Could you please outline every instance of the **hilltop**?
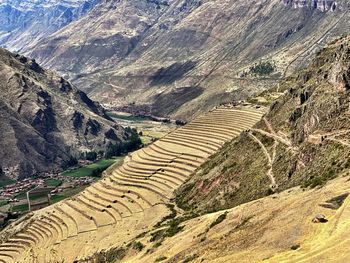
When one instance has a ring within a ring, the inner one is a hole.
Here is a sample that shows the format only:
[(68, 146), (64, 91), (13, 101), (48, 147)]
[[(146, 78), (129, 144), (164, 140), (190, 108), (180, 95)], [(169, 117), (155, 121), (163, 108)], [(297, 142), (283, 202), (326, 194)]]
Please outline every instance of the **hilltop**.
[[(117, 250), (111, 250), (109, 256), (118, 259), (110, 262), (128, 262), (132, 263), (155, 262), (173, 263), (178, 262), (212, 262), (216, 263), (231, 262), (260, 262), (277, 263), (284, 262), (289, 263), (310, 262), (347, 262), (350, 255), (348, 248), (350, 244), (349, 237), (349, 189), (350, 185), (349, 177), (334, 179), (323, 188), (304, 191), (298, 187), (244, 204), (230, 209), (197, 217), (180, 224), (181, 231), (174, 236), (166, 238), (160, 245), (155, 246), (149, 241), (152, 235), (146, 235), (135, 240), (145, 246), (141, 251), (132, 246)], [(319, 213), (324, 214), (329, 222), (323, 223), (312, 223), (313, 218)], [(94, 262), (106, 262), (98, 260)]]
[(126, 131), (106, 115), (104, 109), (97, 103), (89, 99), (85, 93), (79, 90), (64, 79), (55, 74), (40, 67), (35, 61), (12, 53), (0, 48), (0, 89), (1, 93), (0, 104), (0, 112), (1, 118), (0, 131), (2, 135), (0, 139), (0, 166), (14, 179), (31, 175), (41, 172), (57, 169), (65, 165), (69, 165), (69, 160), (73, 157), (78, 159), (81, 153), (95, 151), (105, 151), (109, 144), (121, 143), (128, 140), (132, 132)]

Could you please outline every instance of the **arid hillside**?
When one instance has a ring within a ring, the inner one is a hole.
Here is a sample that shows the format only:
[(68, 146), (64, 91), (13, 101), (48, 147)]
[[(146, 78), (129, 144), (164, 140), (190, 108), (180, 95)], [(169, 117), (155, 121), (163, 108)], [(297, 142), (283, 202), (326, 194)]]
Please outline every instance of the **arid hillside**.
[[(347, 262), (349, 258), (349, 177), (350, 132), (349, 123), (350, 37), (345, 37), (329, 44), (307, 68), (289, 77), (277, 87), (261, 94), (252, 101), (270, 103), (270, 108), (261, 121), (224, 146), (219, 152), (198, 168), (194, 174), (176, 193), (176, 204), (169, 215), (156, 224), (153, 230), (139, 235), (128, 244), (97, 254), (94, 259), (99, 263), (109, 259), (113, 262), (276, 262)], [(220, 120), (220, 109), (214, 112), (216, 121)], [(191, 125), (200, 123), (200, 118), (193, 121)], [(281, 94), (280, 99), (273, 99), (277, 94)]]
[[(253, 126), (262, 116), (264, 109), (250, 106), (222, 107), (206, 114), (192, 123), (180, 128), (147, 147), (139, 150), (129, 155), (121, 166), (113, 166), (103, 178), (75, 196), (40, 210), (28, 214), (4, 229), (0, 235), (0, 261), (9, 263), (30, 262), (44, 263), (53, 262), (112, 262), (117, 259), (115, 255), (103, 260), (105, 251), (121, 249), (136, 238), (156, 229), (160, 230), (169, 236), (175, 235), (178, 230), (178, 223), (168, 226), (161, 225), (166, 218), (172, 219), (175, 212), (172, 202), (175, 190), (185, 182), (201, 164), (222, 147), (224, 143), (235, 137), (243, 130)], [(214, 122), (218, 113), (230, 120)], [(134, 244), (139, 250), (143, 248), (142, 244)], [(101, 254), (102, 258), (98, 259)]]
[[(350, 95), (350, 35), (334, 38), (349, 30), (349, 2), (344, 0), (268, 0), (264, 1), (230, 0), (168, 0), (113, 1), (103, 0), (90, 13), (41, 42), (31, 53), (47, 66), (65, 74), (95, 98), (115, 109), (111, 116), (120, 116), (117, 110), (192, 119), (186, 123), (178, 120), (173, 131), (128, 155), (103, 173), (101, 178), (77, 194), (40, 210), (30, 212), (5, 227), (0, 234), (0, 263), (43, 263), (72, 262), (76, 263), (153, 262), (181, 263), (192, 262), (290, 262), (298, 263), (331, 262), (348, 263), (350, 256)], [(43, 69), (33, 60), (0, 49), (0, 100), (1, 130), (0, 149), (12, 149), (0, 154), (0, 161), (23, 172), (42, 169), (49, 163), (62, 164), (79, 152), (104, 150), (111, 142), (120, 145), (138, 136), (135, 131), (123, 128), (108, 118), (100, 104), (89, 99), (85, 93), (54, 73)], [(14, 161), (21, 164), (17, 167), (12, 165)]]
[[(182, 188), (178, 193), (178, 203), (183, 208), (200, 212), (214, 211), (235, 206), (273, 193), (282, 191), (294, 186), (301, 185), (306, 188), (325, 185), (328, 181), (349, 170), (350, 166), (350, 128), (349, 124), (350, 112), (350, 101), (349, 97), (350, 87), (350, 37), (345, 37), (328, 45), (326, 49), (320, 52), (310, 66), (281, 82), (278, 89), (284, 93), (280, 98), (273, 102), (268, 113), (264, 117), (255, 127), (241, 134), (240, 138), (226, 145), (222, 151), (216, 155), (199, 170)], [(277, 88), (262, 94), (260, 98), (269, 98)]]
[[(155, 235), (146, 235), (135, 240), (133, 244), (144, 244), (140, 252), (138, 246), (132, 245), (123, 249), (110, 251), (109, 258), (114, 258), (111, 262), (125, 262), (132, 263), (155, 262), (171, 263), (184, 262), (197, 263), (201, 262), (220, 263), (234, 262), (241, 263), (256, 263), (260, 262), (275, 263), (294, 263), (333, 262), (346, 263), (350, 257), (349, 250), (350, 243), (349, 236), (350, 223), (349, 218), (350, 209), (349, 202), (349, 189), (350, 185), (349, 176), (333, 179), (326, 187), (304, 191), (298, 187), (241, 205), (234, 208), (197, 217), (180, 224), (181, 231), (174, 236), (161, 241), (150, 242)], [(322, 223), (313, 223), (313, 219), (320, 214), (324, 215), (327, 221)], [(98, 260), (94, 262), (109, 262), (108, 261)]]
[(349, 6), (346, 0), (293, 1), (281, 0), (256, 1), (236, 0), (212, 0), (208, 1), (186, 0), (152, 1), (126, 1), (103, 1), (84, 17), (43, 40), (26, 54), (35, 58), (46, 67), (57, 70), (85, 91), (93, 98), (108, 106), (134, 112), (149, 113), (162, 116), (170, 115), (183, 118), (191, 118), (203, 110), (207, 110), (220, 103), (245, 98), (272, 86), (282, 77), (291, 74), (295, 69), (304, 65), (321, 48), (333, 38), (349, 31)]
[(1, 135), (0, 140), (0, 165), (3, 171), (15, 178), (33, 175), (38, 172), (42, 172), (59, 168), (70, 160), (71, 156), (78, 157), (80, 153), (100, 150), (104, 151), (109, 143), (115, 143), (127, 140), (131, 132), (126, 132), (106, 115), (103, 108), (97, 103), (89, 99), (85, 93), (79, 90), (64, 79), (55, 74), (40, 67), (36, 62), (25, 57), (13, 54), (0, 48), (0, 90), (1, 94), (0, 103), (0, 113), (1, 117), (0, 128)]

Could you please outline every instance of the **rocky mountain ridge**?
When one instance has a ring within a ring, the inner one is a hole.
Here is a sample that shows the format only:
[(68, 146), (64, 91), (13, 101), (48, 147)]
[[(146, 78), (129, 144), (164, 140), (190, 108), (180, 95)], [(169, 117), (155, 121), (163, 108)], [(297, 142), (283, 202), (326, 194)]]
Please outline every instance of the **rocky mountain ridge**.
[[(346, 1), (284, 1), (280, 0), (256, 1), (197, 1), (193, 0), (147, 1), (121, 1), (115, 2), (103, 1), (84, 17), (45, 39), (28, 52), (29, 56), (36, 58), (47, 67), (57, 70), (106, 106), (130, 111), (163, 116), (171, 115), (181, 118), (190, 118), (202, 111), (222, 102), (244, 99), (273, 85), (283, 76), (291, 74), (297, 68), (303, 65), (328, 41), (348, 31), (349, 25), (348, 5)], [(272, 72), (249, 74), (254, 64), (263, 62), (274, 64)]]
[(2, 135), (0, 141), (0, 165), (3, 169), (17, 171), (12, 177), (23, 177), (50, 170), (58, 169), (73, 157), (79, 157), (81, 153), (93, 151), (105, 151), (108, 145), (122, 142), (128, 140), (130, 134), (110, 119), (99, 104), (89, 99), (86, 94), (79, 90), (64, 79), (51, 72), (40, 67), (35, 61), (19, 55), (15, 55), (0, 48), (0, 89), (1, 93), (0, 104), (1, 123), (0, 128)]
[(93, 6), (97, 4), (98, 0), (52, 0), (48, 1), (40, 0), (27, 0), (23, 1), (15, 0), (0, 0), (0, 46), (6, 47), (14, 51), (19, 51), (23, 52), (35, 46), (37, 42), (65, 26), (84, 15), (93, 8)]

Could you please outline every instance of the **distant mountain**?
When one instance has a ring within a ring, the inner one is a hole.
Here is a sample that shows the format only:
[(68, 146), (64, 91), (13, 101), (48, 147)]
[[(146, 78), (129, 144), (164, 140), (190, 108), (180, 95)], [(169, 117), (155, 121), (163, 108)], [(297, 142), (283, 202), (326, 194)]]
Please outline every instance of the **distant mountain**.
[(0, 0), (0, 46), (3, 46), (15, 51), (22, 51), (27, 50), (31, 47), (35, 46), (36, 43), (44, 37), (46, 37), (87, 13), (99, 0), (24, 0)]
[(129, 111), (150, 112), (156, 115), (169, 115), (187, 118), (222, 102), (242, 99), (276, 84), (281, 77), (291, 74), (297, 68), (304, 66), (326, 42), (344, 33), (350, 32), (350, 19), (348, 2), (344, 0), (271, 0), (261, 1), (233, 0), (211, 1), (189, 0), (143, 0), (133, 1), (122, 0), (118, 1), (101, 1), (88, 14), (38, 43), (26, 54), (37, 59), (45, 66), (59, 71), (94, 98), (107, 106), (122, 108)]
[(123, 128), (111, 120), (105, 113), (103, 108), (97, 103), (89, 99), (85, 93), (79, 90), (62, 78), (51, 72), (44, 70), (36, 62), (25, 57), (13, 54), (0, 48), (0, 132), (0, 165), (3, 169), (15, 171), (14, 175), (22, 177), (61, 167), (65, 162), (70, 160), (71, 156), (78, 157), (81, 153), (93, 151), (105, 151), (110, 143), (114, 144), (127, 141), (130, 136), (130, 131), (126, 132)]

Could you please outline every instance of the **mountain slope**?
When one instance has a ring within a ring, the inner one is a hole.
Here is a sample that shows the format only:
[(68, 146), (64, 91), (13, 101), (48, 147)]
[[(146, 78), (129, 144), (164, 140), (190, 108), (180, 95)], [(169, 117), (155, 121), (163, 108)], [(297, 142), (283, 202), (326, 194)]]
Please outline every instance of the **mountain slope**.
[(350, 38), (346, 37), (330, 44), (326, 49), (319, 53), (311, 65), (304, 70), (288, 78), (279, 84), (279, 91), (285, 91), (283, 95), (271, 105), (270, 110), (261, 121), (255, 127), (241, 135), (239, 139), (227, 144), (223, 151), (215, 156), (199, 170), (197, 174), (182, 187), (178, 194), (178, 202), (183, 208), (197, 210), (203, 212), (227, 208), (299, 185), (306, 187), (315, 187), (324, 185), (329, 180), (348, 172), (350, 165), (348, 157), (350, 153), (349, 99), (350, 85)]
[[(177, 203), (184, 211), (174, 206), (171, 213), (156, 224), (153, 230), (137, 236), (126, 245), (98, 253), (92, 259), (98, 262), (110, 258), (115, 262), (296, 262), (347, 262), (349, 258), (349, 230), (350, 142), (349, 110), (350, 100), (350, 37), (344, 37), (329, 44), (326, 49), (318, 53), (316, 58), (307, 68), (288, 78), (275, 88), (263, 93), (259, 97), (269, 98), (278, 91), (284, 91), (283, 95), (272, 103), (269, 111), (261, 121), (231, 142), (198, 169), (194, 176), (177, 192)], [(246, 121), (247, 117), (241, 119), (240, 125)]]
[(43, 38), (55, 32), (87, 13), (97, 2), (97, 0), (52, 0), (48, 1), (40, 0), (27, 0), (23, 1), (15, 0), (0, 0), (0, 45), (8, 48), (12, 50), (24, 52), (32, 47)]
[[(80, 262), (99, 262), (112, 262), (115, 257), (95, 261), (90, 258), (96, 253), (118, 246), (123, 246), (135, 237), (145, 232), (152, 231), (157, 224), (164, 217), (168, 218), (168, 212), (172, 211), (172, 200), (175, 190), (209, 157), (220, 149), (225, 142), (238, 135), (240, 131), (250, 127), (259, 120), (264, 111), (251, 106), (241, 106), (234, 107), (222, 107), (206, 114), (187, 125), (178, 129), (155, 142), (151, 145), (129, 154), (124, 160), (123, 164), (110, 168), (102, 179), (88, 187), (78, 194), (70, 198), (38, 211), (29, 214), (21, 220), (12, 224), (0, 233), (0, 260), (10, 263), (31, 262)], [(212, 124), (208, 121), (208, 126), (211, 130), (203, 126), (203, 120), (215, 120), (217, 113), (225, 116), (231, 120), (224, 123), (234, 127), (240, 117), (251, 119), (233, 131), (228, 126), (224, 130), (220, 122)], [(17, 246), (11, 242), (19, 239), (23, 241), (23, 246)], [(190, 131), (192, 129), (201, 130), (202, 137)], [(43, 226), (38, 235), (37, 229), (38, 225)], [(34, 242), (27, 242), (34, 239)]]
[(25, 57), (13, 54), (0, 48), (0, 89), (1, 93), (0, 104), (1, 121), (0, 126), (2, 135), (0, 139), (0, 166), (7, 171), (14, 171), (11, 176), (28, 176), (35, 173), (59, 168), (71, 155), (79, 157), (81, 152), (104, 150), (109, 143), (114, 143), (126, 140), (128, 135), (123, 129), (106, 116), (102, 107), (88, 98), (86, 94), (77, 89), (64, 79), (51, 72), (44, 70), (34, 60), (30, 60)]
[[(137, 241), (145, 246), (141, 252), (131, 246), (126, 246), (123, 254), (112, 250), (105, 255), (118, 256), (122, 259), (113, 262), (164, 262), (168, 263), (183, 262), (191, 262), (195, 263), (204, 262), (222, 263), (227, 262), (262, 262), (275, 263), (286, 262), (290, 263), (309, 262), (347, 262), (349, 258), (349, 216), (350, 210), (348, 192), (350, 186), (349, 177), (344, 178), (337, 178), (324, 188), (304, 191), (297, 187), (284, 192), (250, 202), (231, 209), (204, 215), (187, 221), (181, 224), (182, 231), (174, 236), (168, 238), (156, 247), (149, 241), (153, 235), (142, 236), (134, 241), (134, 245)], [(329, 222), (316, 224), (311, 221), (318, 213), (324, 214)]]
[[(346, 1), (299, 1), (273, 0), (263, 1), (205, 1), (187, 0), (153, 1), (141, 1), (103, 1), (84, 17), (45, 39), (28, 52), (30, 56), (36, 58), (47, 67), (55, 69), (68, 77), (91, 96), (108, 106), (153, 113), (157, 115), (172, 115), (186, 118), (222, 102), (242, 99), (275, 84), (280, 77), (293, 72), (295, 68), (303, 65), (321, 47), (330, 39), (349, 31), (349, 7)], [(261, 61), (269, 62), (276, 67), (269, 75), (250, 74), (250, 66)]]

